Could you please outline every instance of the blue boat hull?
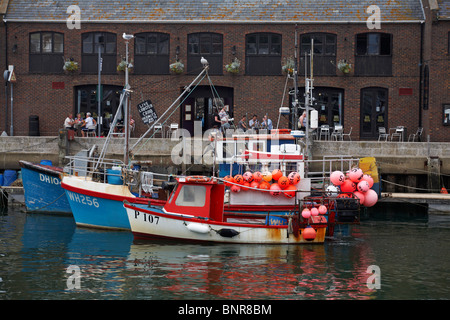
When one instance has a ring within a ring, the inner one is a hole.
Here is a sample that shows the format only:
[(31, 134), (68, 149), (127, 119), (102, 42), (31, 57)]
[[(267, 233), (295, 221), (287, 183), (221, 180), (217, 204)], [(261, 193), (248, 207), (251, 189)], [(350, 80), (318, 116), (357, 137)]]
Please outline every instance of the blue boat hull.
[(61, 182), (60, 175), (62, 174), (62, 170), (56, 167), (34, 164), (24, 161), (20, 161), (23, 185), (24, 189), (24, 198), (27, 211), (32, 212), (40, 212), (65, 213), (69, 214), (72, 212), (68, 201), (64, 191), (61, 187)]

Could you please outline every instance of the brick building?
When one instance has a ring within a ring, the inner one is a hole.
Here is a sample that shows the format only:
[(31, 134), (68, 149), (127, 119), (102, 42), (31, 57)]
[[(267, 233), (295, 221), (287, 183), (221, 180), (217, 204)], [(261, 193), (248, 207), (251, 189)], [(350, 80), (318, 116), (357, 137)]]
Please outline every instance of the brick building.
[[(175, 111), (167, 123), (177, 122), (182, 127), (192, 131), (194, 120), (202, 120), (204, 130), (213, 126), (217, 94), (236, 120), (245, 114), (262, 116), (267, 113), (275, 125), (280, 121), (280, 127), (289, 127), (289, 116), (279, 116), (279, 108), (289, 106), (291, 97), (288, 93), (294, 85), (281, 68), (291, 58), (298, 57), (300, 99), (304, 86), (305, 53), (309, 51), (314, 38), (314, 96), (320, 124), (343, 124), (345, 133), (352, 129), (353, 140), (372, 140), (378, 138), (378, 127), (392, 128), (401, 125), (407, 127), (407, 134), (415, 132), (418, 127), (425, 127), (424, 136), (430, 135), (431, 141), (450, 141), (450, 125), (444, 121), (445, 110), (450, 113), (449, 72), (449, 1), (415, 0), (393, 1), (377, 1), (377, 7), (367, 11), (370, 1), (313, 1), (274, 1), (270, 0), (252, 1), (227, 0), (202, 2), (193, 0), (175, 1), (78, 1), (74, 11), (68, 9), (72, 1), (2, 0), (0, 6), (3, 22), (0, 32), (0, 55), (6, 70), (12, 64), (17, 81), (13, 83), (13, 135), (30, 135), (30, 116), (39, 116), (39, 135), (56, 135), (68, 113), (91, 112), (96, 116), (98, 109), (98, 51), (100, 47), (102, 62), (100, 104), (100, 113), (105, 119), (117, 109), (125, 73), (116, 69), (126, 53), (122, 33), (135, 35), (129, 44), (129, 57), (133, 64), (129, 82), (133, 90), (131, 112), (137, 121), (136, 136), (148, 129), (139, 119), (136, 104), (150, 99), (160, 116), (201, 70), (200, 58), (204, 56), (210, 63), (209, 75)], [(0, 130), (11, 134), (11, 83), (6, 83), (5, 90), (0, 90)], [(185, 64), (182, 74), (173, 74), (168, 66), (178, 60)], [(236, 57), (241, 63), (238, 73), (229, 73), (226, 68)], [(70, 73), (63, 70), (64, 61), (78, 62), (79, 69)], [(352, 67), (349, 74), (339, 70), (340, 63), (348, 63)], [(378, 30), (376, 17), (380, 17)]]

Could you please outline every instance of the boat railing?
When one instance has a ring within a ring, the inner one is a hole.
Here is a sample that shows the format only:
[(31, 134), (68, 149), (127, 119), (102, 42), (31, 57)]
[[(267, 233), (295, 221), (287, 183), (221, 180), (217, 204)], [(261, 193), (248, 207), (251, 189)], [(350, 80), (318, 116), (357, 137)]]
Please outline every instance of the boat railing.
[(323, 159), (311, 160), (305, 160), (305, 177), (310, 178), (312, 183), (317, 185), (329, 183), (329, 177), (331, 173), (336, 170), (339, 170), (343, 172), (347, 171), (351, 169), (358, 164), (360, 159), (345, 155), (340, 155), (336, 156), (324, 156)]

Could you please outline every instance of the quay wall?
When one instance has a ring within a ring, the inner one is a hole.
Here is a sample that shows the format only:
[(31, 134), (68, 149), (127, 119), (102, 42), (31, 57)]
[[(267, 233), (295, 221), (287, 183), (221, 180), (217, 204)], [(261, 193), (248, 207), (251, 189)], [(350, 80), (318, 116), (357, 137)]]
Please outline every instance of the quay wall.
[[(384, 178), (395, 182), (397, 177), (407, 177), (407, 184), (417, 185), (426, 184), (428, 187), (433, 184), (429, 177), (436, 179), (433, 189), (439, 188), (443, 180), (448, 189), (448, 178), (450, 174), (450, 143), (434, 142), (387, 142), (365, 141), (314, 141), (311, 150), (314, 159), (321, 159), (325, 156), (335, 156), (344, 155), (356, 158), (367, 157), (375, 157), (378, 167)], [(95, 144), (100, 152), (106, 138), (85, 138), (77, 137), (72, 141), (67, 141), (66, 136), (63, 132), (58, 136), (50, 136), (32, 137), (24, 136), (0, 137), (0, 170), (11, 169), (20, 169), (18, 161), (23, 160), (34, 162), (39, 162), (43, 159), (49, 160), (58, 165), (65, 165), (65, 155), (74, 155), (79, 151), (88, 149)], [(179, 140), (154, 138), (145, 140), (134, 149), (135, 160), (150, 160), (156, 168), (176, 173), (182, 167), (172, 162), (172, 150), (181, 144)], [(112, 138), (106, 154), (106, 158), (123, 160), (123, 138)], [(196, 173), (210, 169), (207, 165), (192, 165), (193, 162), (184, 167)], [(131, 137), (130, 147), (139, 139)], [(210, 141), (203, 140), (203, 149)]]

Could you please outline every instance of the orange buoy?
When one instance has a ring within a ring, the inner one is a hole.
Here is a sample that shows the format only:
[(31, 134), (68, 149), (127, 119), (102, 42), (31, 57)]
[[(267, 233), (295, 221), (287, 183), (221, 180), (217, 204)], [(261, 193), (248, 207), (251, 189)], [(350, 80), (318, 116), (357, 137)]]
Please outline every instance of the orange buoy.
[(230, 188), (232, 192), (239, 193), (241, 191), (241, 187), (237, 185), (232, 185), (231, 188)]
[(297, 189), (294, 185), (290, 185), (285, 189), (284, 190), (283, 195), (284, 193), (285, 197), (290, 198), (296, 197), (295, 196)]
[(281, 170), (280, 169), (276, 169), (272, 171), (272, 179), (278, 181), (278, 180), (283, 174)]
[(260, 182), (262, 180), (262, 176), (261, 172), (257, 172), (259, 171), (253, 173), (253, 180), (257, 182)]
[(279, 183), (280, 188), (284, 190), (285, 189), (290, 185), (289, 179), (285, 176), (280, 176), (278, 180), (278, 185)]
[(444, 187), (441, 188), (441, 193), (444, 194), (448, 194), (448, 192), (446, 188)]
[(242, 186), (241, 191), (245, 191), (249, 190), (248, 188), (250, 187), (250, 183), (246, 181), (245, 180)]
[(234, 176), (235, 183), (239, 184), (243, 184), (244, 180), (242, 175), (239, 174)]
[(254, 181), (250, 183), (250, 188), (259, 188), (259, 182)]
[(270, 184), (266, 181), (261, 181), (261, 183), (259, 185), (259, 189), (268, 189), (270, 188)]
[[(231, 186), (234, 184), (231, 184), (235, 182), (233, 177), (228, 175), (229, 176), (225, 176), (224, 179), (225, 182), (226, 180), (225, 185), (227, 186)], [(231, 183), (226, 183), (229, 182)]]
[(346, 179), (342, 185), (341, 184), (340, 188), (342, 192), (346, 192), (350, 193), (356, 190), (356, 184), (352, 181), (350, 179)]
[(269, 171), (262, 173), (262, 176), (263, 180), (267, 181), (265, 182), (270, 182), (272, 180), (272, 176), (271, 172), (267, 172)]
[(302, 233), (303, 238), (307, 241), (313, 241), (316, 237), (316, 231), (310, 226), (309, 226), (305, 228)]

